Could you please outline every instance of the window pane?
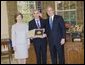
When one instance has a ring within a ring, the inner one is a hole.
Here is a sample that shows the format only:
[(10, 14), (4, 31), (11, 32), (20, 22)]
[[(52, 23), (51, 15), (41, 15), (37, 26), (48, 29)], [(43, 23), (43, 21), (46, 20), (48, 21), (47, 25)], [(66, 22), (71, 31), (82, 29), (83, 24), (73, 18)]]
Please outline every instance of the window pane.
[(23, 17), (24, 22), (30, 22), (28, 21), (32, 20), (33, 16), (32, 18), (32, 13), (33, 9), (36, 9), (35, 1), (17, 1), (17, 7), (18, 11), (22, 13), (24, 17), (24, 19)]

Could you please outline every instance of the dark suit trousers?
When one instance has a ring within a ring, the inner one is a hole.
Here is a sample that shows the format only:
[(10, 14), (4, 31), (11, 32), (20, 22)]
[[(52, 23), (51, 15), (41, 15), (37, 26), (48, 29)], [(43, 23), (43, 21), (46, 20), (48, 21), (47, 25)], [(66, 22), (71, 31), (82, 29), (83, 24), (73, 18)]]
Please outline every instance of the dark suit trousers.
[(64, 46), (62, 44), (62, 46), (58, 44), (60, 43), (56, 44), (58, 43), (54, 44), (49, 44), (49, 46), (51, 57), (52, 64), (56, 64), (57, 62), (57, 56), (58, 54), (59, 64), (64, 64)]
[(36, 55), (36, 60), (37, 58), (36, 62), (37, 60), (37, 64), (46, 64), (47, 60), (47, 43), (46, 39), (35, 39), (33, 42), (34, 47)]

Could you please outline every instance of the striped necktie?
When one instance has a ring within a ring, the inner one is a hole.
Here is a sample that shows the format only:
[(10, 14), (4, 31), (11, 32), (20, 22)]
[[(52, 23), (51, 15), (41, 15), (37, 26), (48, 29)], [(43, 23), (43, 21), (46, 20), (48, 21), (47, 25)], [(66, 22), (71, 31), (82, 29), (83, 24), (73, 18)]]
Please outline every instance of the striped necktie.
[(41, 27), (40, 24), (39, 20), (37, 20), (37, 27), (40, 28)]

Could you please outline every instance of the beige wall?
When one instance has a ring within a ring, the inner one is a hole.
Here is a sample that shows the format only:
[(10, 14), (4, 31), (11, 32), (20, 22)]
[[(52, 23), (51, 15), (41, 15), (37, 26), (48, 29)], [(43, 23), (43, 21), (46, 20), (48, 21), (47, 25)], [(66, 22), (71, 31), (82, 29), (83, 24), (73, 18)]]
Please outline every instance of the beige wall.
[(8, 25), (9, 31), (9, 38), (11, 38), (11, 30), (12, 26), (15, 22), (15, 16), (14, 18), (16, 11), (17, 13), (17, 1), (7, 1), (7, 9), (8, 19), (8, 23), (9, 27)]
[(6, 1), (1, 1), (1, 39), (9, 38), (8, 23), (8, 19), (7, 10)]
[(17, 11), (17, 2), (15, 1), (1, 1), (1, 39), (7, 39), (11, 38), (11, 28), (12, 26), (15, 22), (14, 16)]

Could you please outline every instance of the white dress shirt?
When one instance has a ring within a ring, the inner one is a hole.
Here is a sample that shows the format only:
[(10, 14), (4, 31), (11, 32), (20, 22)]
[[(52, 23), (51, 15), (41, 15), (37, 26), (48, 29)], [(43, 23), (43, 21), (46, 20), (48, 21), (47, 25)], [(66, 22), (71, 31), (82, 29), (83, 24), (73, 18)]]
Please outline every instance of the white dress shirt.
[(55, 15), (53, 15), (49, 17), (53, 18), (52, 19), (53, 22), (54, 16)]
[(41, 26), (40, 20), (39, 19), (35, 19), (36, 24), (39, 29)]

